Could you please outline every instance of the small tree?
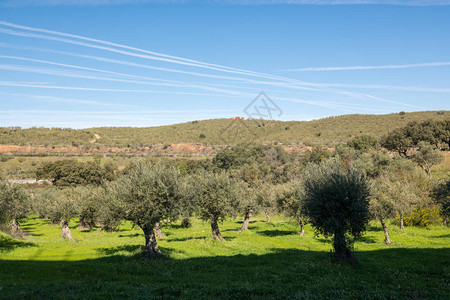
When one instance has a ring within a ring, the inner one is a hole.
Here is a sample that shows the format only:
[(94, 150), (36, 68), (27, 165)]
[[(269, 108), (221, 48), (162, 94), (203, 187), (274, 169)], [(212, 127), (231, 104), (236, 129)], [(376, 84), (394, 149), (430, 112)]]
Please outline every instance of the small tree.
[(21, 236), (23, 233), (19, 223), (19, 220), (31, 211), (30, 198), (29, 194), (19, 185), (9, 183), (5, 181), (0, 181), (0, 221), (8, 224), (11, 231), (11, 236)]
[(76, 241), (73, 238), (69, 227), (69, 223), (71, 219), (77, 216), (79, 212), (78, 207), (79, 209), (80, 194), (73, 188), (66, 188), (59, 190), (54, 190), (54, 192), (46, 193), (46, 196), (51, 198), (46, 199), (46, 205), (49, 205), (47, 212), (49, 216), (53, 223), (59, 222), (62, 230), (62, 237), (70, 240), (74, 242)]
[(112, 213), (121, 211), (121, 218), (131, 221), (142, 229), (145, 237), (145, 247), (143, 253), (147, 258), (155, 258), (158, 256), (164, 256), (161, 252), (156, 241), (155, 230), (155, 224), (165, 220), (175, 220), (180, 214), (181, 206), (183, 195), (181, 180), (181, 175), (177, 168), (160, 165), (151, 165), (145, 162), (138, 162), (127, 174), (108, 184), (109, 198), (106, 200), (111, 202), (116, 207), (106, 211)]
[(372, 196), (370, 202), (370, 211), (373, 217), (379, 220), (382, 226), (384, 232), (385, 238), (384, 242), (387, 244), (391, 244), (389, 235), (389, 231), (386, 225), (385, 221), (387, 218), (394, 217), (396, 213), (396, 207), (394, 202), (390, 194), (389, 189), (389, 185), (384, 183), (386, 179), (381, 177), (376, 180), (373, 187), (372, 192)]
[(224, 241), (220, 231), (218, 223), (229, 216), (234, 216), (239, 206), (239, 199), (242, 193), (243, 186), (231, 178), (230, 178), (228, 174), (223, 172), (219, 173), (214, 173), (204, 172), (203, 174), (195, 177), (196, 187), (196, 193), (197, 205), (200, 217), (206, 221), (210, 221), (212, 233), (212, 238), (220, 241)]
[(372, 149), (375, 149), (377, 145), (377, 140), (373, 136), (367, 135), (360, 135), (362, 136), (358, 136), (347, 142), (347, 146), (359, 151), (366, 152)]
[(304, 227), (306, 218), (303, 206), (304, 206), (304, 198), (301, 184), (298, 182), (294, 182), (279, 187), (276, 193), (276, 200), (277, 206), (279, 211), (283, 213), (287, 216), (294, 219), (299, 224), (300, 228), (299, 233), (302, 237), (305, 233)]
[(364, 231), (369, 219), (369, 203), (370, 189), (368, 181), (364, 175), (353, 169), (346, 170), (338, 158), (335, 158), (319, 164), (310, 166), (305, 172), (303, 185), (304, 193), (304, 205), (306, 213), (312, 225), (317, 232), (325, 236), (333, 236), (333, 246), (336, 258), (340, 260), (350, 259), (352, 256), (351, 245), (346, 237), (347, 233), (354, 237), (360, 237)]
[(412, 155), (412, 159), (426, 172), (430, 180), (432, 180), (431, 168), (435, 165), (441, 163), (444, 159), (443, 155), (432, 147), (431, 145), (424, 142), (420, 142), (418, 146), (419, 146), (418, 150)]
[(85, 230), (89, 230), (96, 226), (99, 207), (99, 203), (102, 196), (101, 188), (89, 186), (87, 187), (79, 187), (75, 190), (80, 194), (80, 198), (78, 203), (79, 221), (79, 225), (80, 229)]
[(432, 196), (437, 203), (441, 206), (440, 211), (442, 217), (445, 223), (449, 224), (448, 223), (450, 220), (450, 180), (448, 180), (444, 183), (439, 184), (433, 189)]

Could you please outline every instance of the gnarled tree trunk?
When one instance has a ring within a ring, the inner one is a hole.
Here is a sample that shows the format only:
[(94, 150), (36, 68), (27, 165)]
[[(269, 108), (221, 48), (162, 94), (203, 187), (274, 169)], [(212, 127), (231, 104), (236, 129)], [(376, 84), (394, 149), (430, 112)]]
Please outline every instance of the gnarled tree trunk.
[(163, 258), (165, 257), (161, 252), (157, 244), (154, 228), (153, 226), (147, 225), (143, 225), (139, 227), (143, 230), (145, 238), (145, 247), (143, 251), (143, 255), (148, 258), (153, 259), (157, 257), (161, 257)]
[(247, 209), (245, 215), (244, 220), (241, 228), (240, 231), (244, 231), (248, 229), (248, 227), (250, 219), (251, 216), (253, 211), (252, 209)]
[(17, 222), (17, 218), (13, 218), (13, 219), (10, 225), (11, 229), (11, 235), (14, 236), (20, 236), (24, 234), (22, 230), (18, 221)]
[(156, 222), (155, 225), (155, 233), (157, 238), (159, 239), (163, 239), (165, 238), (162, 232), (160, 227), (160, 223), (158, 222)]
[(400, 230), (403, 230), (404, 228), (404, 223), (403, 214), (400, 214)]
[(214, 217), (211, 221), (212, 237), (214, 239), (216, 239), (220, 241), (224, 241), (224, 239), (221, 234), (219, 228), (218, 224), (218, 220), (215, 218)]
[(89, 222), (88, 222), (87, 218), (80, 218), (79, 228), (83, 230), (88, 230), (92, 229), (89, 227), (91, 227)]
[(304, 223), (302, 219), (303, 218), (298, 218), (298, 221), (300, 225), (300, 229), (301, 229), (299, 233), (299, 235), (304, 236), (305, 232), (304, 227)]
[(268, 210), (264, 210), (264, 211), (266, 218), (267, 223), (270, 223), (270, 217), (268, 213)]
[(344, 232), (338, 231), (334, 232), (333, 246), (335, 253), (335, 257), (339, 260), (345, 260), (351, 258), (351, 252), (349, 248), (345, 239), (345, 235)]
[(380, 219), (380, 221), (384, 231), (385, 238), (384, 242), (387, 244), (391, 244), (391, 242), (389, 238), (389, 232), (387, 227), (383, 219)]
[(62, 230), (62, 237), (65, 238), (66, 238), (74, 242), (76, 242), (71, 235), (71, 233), (68, 222), (65, 220), (61, 220), (60, 223)]

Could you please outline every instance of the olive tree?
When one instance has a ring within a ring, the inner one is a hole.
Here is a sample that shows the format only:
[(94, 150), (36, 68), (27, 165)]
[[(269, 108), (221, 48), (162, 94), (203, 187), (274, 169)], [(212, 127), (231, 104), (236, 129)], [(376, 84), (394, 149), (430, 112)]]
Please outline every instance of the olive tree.
[(224, 172), (216, 173), (205, 172), (194, 177), (195, 182), (196, 200), (199, 215), (203, 220), (211, 222), (212, 238), (221, 241), (225, 241), (221, 234), (218, 223), (227, 217), (235, 215), (239, 206), (239, 200), (242, 195), (243, 185), (230, 177), (227, 173)]
[(385, 238), (384, 242), (387, 244), (391, 244), (389, 233), (385, 220), (388, 218), (394, 217), (396, 213), (396, 209), (395, 204), (392, 198), (389, 194), (389, 186), (385, 184), (383, 178), (378, 178), (374, 183), (372, 191), (372, 195), (370, 201), (370, 211), (373, 217), (379, 220), (382, 226), (384, 232)]
[(448, 223), (449, 220), (450, 222), (450, 180), (448, 180), (444, 183), (441, 183), (435, 186), (432, 192), (432, 196), (435, 201), (441, 206), (440, 208), (440, 212), (442, 217), (444, 221), (444, 223)]
[(369, 220), (369, 207), (370, 185), (365, 175), (354, 169), (346, 170), (342, 164), (339, 158), (334, 158), (316, 165), (311, 165), (305, 170), (303, 183), (305, 212), (316, 232), (328, 237), (333, 236), (333, 245), (335, 257), (340, 260), (348, 259), (352, 257), (351, 245), (347, 235), (358, 237), (362, 235)]
[(275, 196), (277, 205), (279, 211), (283, 213), (287, 216), (295, 220), (299, 224), (300, 228), (299, 234), (302, 236), (305, 234), (304, 226), (306, 217), (304, 209), (304, 198), (301, 184), (297, 182), (293, 182), (278, 187), (277, 191)]
[(80, 194), (78, 205), (79, 228), (83, 230), (90, 230), (96, 225), (100, 202), (101, 197), (103, 196), (101, 188), (96, 187), (92, 186), (82, 187), (81, 186), (76, 188), (76, 191)]
[(19, 236), (23, 234), (22, 230), (19, 223), (20, 218), (25, 217), (25, 215), (29, 213), (31, 209), (30, 201), (30, 197), (23, 187), (16, 184), (12, 184), (5, 181), (0, 181), (0, 221), (7, 223), (11, 231), (11, 236)]
[(424, 142), (419, 142), (418, 149), (411, 157), (427, 174), (430, 180), (432, 180), (431, 168), (435, 165), (441, 163), (444, 159), (443, 155), (438, 151), (433, 149), (431, 145)]
[(120, 177), (116, 180), (107, 184), (108, 196), (106, 200), (112, 203), (114, 207), (107, 211), (115, 214), (115, 216), (132, 222), (141, 228), (145, 237), (145, 247), (143, 251), (144, 256), (149, 258), (164, 257), (158, 246), (155, 234), (155, 225), (163, 220), (175, 220), (180, 214), (181, 206), (183, 195), (181, 180), (181, 175), (178, 169), (174, 167), (170, 167), (158, 164), (154, 165), (141, 161), (136, 164), (128, 173)]

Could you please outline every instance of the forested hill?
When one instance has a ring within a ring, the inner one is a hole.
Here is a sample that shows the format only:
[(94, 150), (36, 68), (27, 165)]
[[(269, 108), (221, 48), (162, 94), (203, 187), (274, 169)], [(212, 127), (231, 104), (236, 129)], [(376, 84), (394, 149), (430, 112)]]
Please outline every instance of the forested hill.
[(96, 147), (100, 146), (135, 147), (152, 144), (189, 143), (199, 143), (217, 145), (227, 145), (243, 143), (270, 143), (281, 142), (285, 144), (307, 143), (321, 143), (325, 144), (345, 142), (353, 137), (363, 134), (373, 135), (378, 138), (386, 134), (396, 128), (401, 127), (412, 121), (439, 120), (450, 120), (450, 111), (424, 111), (426, 112), (401, 113), (382, 115), (346, 115), (310, 121), (275, 121), (216, 119), (190, 122), (166, 126), (138, 128), (130, 127), (105, 127), (84, 129), (38, 128), (21, 129), (17, 128), (0, 128), (0, 144), (40, 146), (73, 146)]

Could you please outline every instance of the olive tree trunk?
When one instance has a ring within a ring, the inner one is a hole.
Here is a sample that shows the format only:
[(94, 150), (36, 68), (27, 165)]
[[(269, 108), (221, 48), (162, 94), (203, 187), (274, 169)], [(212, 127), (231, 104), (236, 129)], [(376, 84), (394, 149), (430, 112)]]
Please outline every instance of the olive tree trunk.
[(270, 223), (270, 217), (268, 213), (268, 210), (264, 210), (264, 211), (266, 218), (267, 223)]
[(334, 234), (333, 245), (335, 257), (339, 260), (345, 260), (351, 258), (352, 255), (345, 238), (345, 233), (340, 231), (336, 231)]
[(145, 246), (143, 251), (143, 255), (148, 258), (153, 259), (157, 258), (155, 257), (160, 257), (164, 258), (165, 257), (160, 250), (157, 244), (154, 227), (149, 225), (144, 225), (139, 227), (144, 231), (145, 241)]
[(247, 209), (245, 215), (244, 220), (241, 228), (240, 231), (243, 231), (248, 230), (248, 227), (251, 216), (253, 211), (252, 209)]
[(155, 233), (157, 238), (159, 239), (163, 239), (165, 238), (161, 230), (160, 226), (160, 222), (156, 222), (155, 225)]
[(216, 239), (222, 242), (224, 241), (224, 239), (221, 234), (220, 229), (219, 231), (218, 220), (215, 218), (214, 217), (211, 221), (212, 237), (214, 239)]
[(383, 219), (380, 219), (380, 221), (384, 231), (385, 238), (384, 242), (387, 244), (391, 244), (391, 242), (389, 236), (389, 232), (387, 227)]
[(90, 224), (87, 219), (87, 218), (82, 217), (84, 218), (80, 218), (79, 228), (82, 230), (90, 230), (91, 228)]
[(70, 230), (68, 221), (64, 220), (61, 220), (60, 223), (60, 225), (62, 229), (62, 237), (65, 238), (66, 238), (74, 242), (76, 242), (71, 235), (71, 231)]
[(404, 228), (404, 223), (403, 214), (400, 214), (400, 230), (403, 230)]
[(19, 236), (23, 235), (23, 232), (19, 223), (17, 220), (17, 218), (13, 218), (13, 219), (10, 225), (11, 229), (11, 235), (14, 236)]
[(300, 236), (304, 236), (305, 232), (304, 227), (304, 223), (301, 217), (300, 219), (299, 217), (298, 221), (300, 226), (300, 230), (299, 234)]

